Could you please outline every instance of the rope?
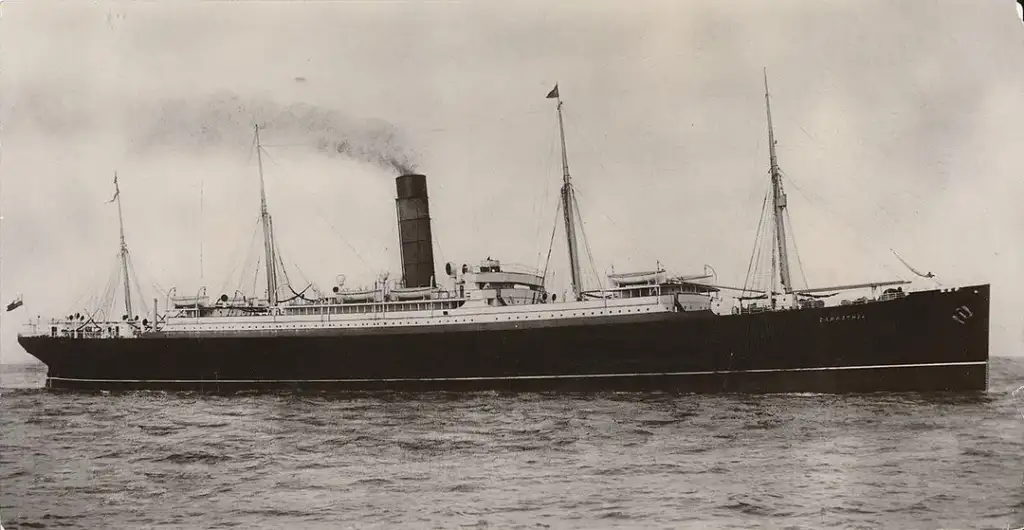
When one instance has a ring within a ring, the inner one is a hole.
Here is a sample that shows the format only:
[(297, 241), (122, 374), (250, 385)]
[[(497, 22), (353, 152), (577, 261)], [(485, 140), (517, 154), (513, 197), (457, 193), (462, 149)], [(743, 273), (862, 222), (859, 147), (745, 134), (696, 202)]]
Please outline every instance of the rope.
[[(600, 279), (589, 243), (588, 239), (586, 236), (583, 222), (578, 201), (573, 193), (571, 198), (576, 208), (576, 213), (580, 223), (580, 230), (592, 269), (594, 275), (600, 288)], [(579, 290), (583, 290), (581, 285)]]
[(799, 249), (798, 249), (792, 222), (789, 213), (788, 207), (785, 212), (786, 216), (786, 220), (789, 225), (789, 236), (793, 243), (795, 253), (800, 270), (801, 276), (803, 280), (805, 288), (810, 288), (809, 282), (807, 280), (804, 267), (800, 255)]
[[(551, 174), (551, 168), (555, 165), (553, 164), (554, 154), (554, 139), (558, 132), (557, 117), (553, 119), (554, 125), (548, 140), (549, 150), (544, 163), (545, 172), (543, 172), (544, 178), (542, 181), (543, 196), (539, 204), (543, 205), (548, 203), (551, 187), (550, 185), (543, 185), (547, 180), (547, 175)], [(544, 207), (538, 208), (538, 204), (535, 195), (533, 207), (533, 215), (538, 220), (535, 232), (534, 241), (539, 240), (543, 227), (541, 211), (538, 211)], [(539, 266), (541, 252), (537, 251), (537, 266)]]
[[(835, 223), (846, 231), (847, 239), (866, 254), (873, 254), (871, 248), (861, 243), (859, 239), (851, 236), (852, 223), (844, 222), (833, 214), (833, 208), (822, 207), (822, 209)], [(784, 173), (782, 173), (790, 184), (811, 204), (816, 204), (812, 196), (817, 197), (812, 191), (805, 192), (794, 180)], [(903, 279), (903, 276), (895, 271), (883, 262), (879, 260), (881, 266), (892, 275)], [(824, 207), (826, 201), (819, 198), (818, 201)]]
[[(656, 257), (650, 254), (642, 247), (634, 247), (634, 250), (641, 254), (650, 261), (657, 261)], [(599, 210), (595, 211), (618, 228), (620, 226), (615, 222), (613, 218)], [(574, 195), (579, 195), (585, 199), (586, 195), (575, 183), (573, 186)]]
[(119, 312), (115, 310), (116, 300), (117, 291), (122, 288), (121, 280), (120, 276), (121, 270), (120, 256), (118, 254), (115, 258), (116, 265), (112, 268), (110, 276), (108, 280), (108, 289), (104, 291), (102, 300), (98, 305), (111, 315), (115, 315)]
[(119, 282), (119, 274), (121, 269), (120, 262), (120, 255), (115, 255), (115, 265), (111, 268), (106, 286), (100, 299), (96, 300), (95, 296), (91, 297), (89, 307), (97, 308), (99, 310), (112, 311), (113, 301)]
[[(556, 205), (556, 212), (553, 226), (552, 231), (552, 240), (549, 245), (549, 249), (548, 258), (550, 257), (550, 249), (553, 242), (555, 227), (557, 227), (558, 215), (559, 210), (560, 212), (560, 200)], [(542, 253), (540, 249), (538, 250), (535, 261), (534, 270), (541, 271), (540, 265), (542, 258)], [(538, 226), (540, 226), (540, 222), (538, 222)], [(545, 266), (546, 269), (546, 263)]]
[[(76, 298), (68, 308), (68, 314), (74, 312), (74, 308), (78, 306), (82, 299), (88, 297), (86, 307), (90, 307), (95, 298), (95, 291), (90, 296), (91, 287), (84, 287)], [(85, 285), (90, 286), (98, 284), (101, 278), (100, 273), (96, 273), (96, 278), (92, 281), (90, 281)], [(114, 259), (119, 262), (119, 253)], [(115, 265), (119, 269), (119, 265)], [(108, 275), (112, 273), (108, 273)]]
[(762, 208), (756, 233), (750, 261), (749, 260), (748, 267), (743, 286), (744, 290), (753, 282), (752, 270), (756, 273), (756, 269), (753, 268), (755, 261), (755, 255), (760, 259), (761, 249), (760, 243), (762, 229), (766, 216), (766, 212), (769, 194), (771, 190), (769, 184), (769, 190), (765, 192)]
[[(293, 265), (296, 269), (303, 281), (309, 285), (314, 285), (308, 279), (303, 272), (299, 267), (297, 263), (293, 263)], [(291, 290), (291, 286), (289, 283), (289, 287)], [(293, 292), (295, 291), (292, 288)]]
[[(241, 288), (241, 284), (244, 280), (252, 252), (252, 249), (254, 245), (256, 233), (260, 226), (260, 220), (258, 220), (253, 230), (248, 247), (248, 251), (243, 262), (243, 268), (240, 273), (238, 282), (236, 285), (235, 291), (237, 291)], [(237, 261), (229, 273), (220, 290), (223, 294), (231, 282), (234, 273), (238, 268), (238, 264)], [(235, 254), (239, 253), (241, 246), (236, 249)]]
[(148, 314), (149, 310), (144, 297), (142, 294), (141, 285), (138, 279), (136, 270), (132, 261), (131, 260), (131, 256), (130, 252), (127, 256), (128, 267), (131, 278), (135, 281), (135, 292), (139, 299), (140, 304), (143, 310), (143, 314)]
[(317, 208), (312, 209), (316, 215), (329, 226), (338, 238), (342, 240), (359, 260), (366, 268), (367, 272), (372, 274), (374, 271), (358, 252), (333, 224), (323, 216)]
[(255, 270), (253, 276), (253, 286), (251, 291), (254, 295), (255, 297), (256, 293), (256, 285), (258, 277), (260, 258), (257, 258), (257, 261)]
[(553, 224), (552, 232), (549, 244), (549, 248), (542, 275), (542, 279), (546, 282), (549, 265), (553, 247), (554, 240), (558, 225), (558, 218), (561, 208), (561, 201), (559, 201), (556, 208), (555, 221)]
[(198, 224), (199, 238), (200, 283), (203, 283), (204, 277), (204, 268), (203, 251), (204, 247), (203, 242), (203, 233), (202, 229), (203, 225), (204, 195), (203, 193), (204, 189), (204, 183), (202, 173), (200, 173), (200, 207)]
[(162, 288), (157, 282), (153, 281), (152, 283), (151, 281), (151, 287), (162, 295), (166, 298), (169, 297), (169, 291)]
[[(272, 244), (275, 250), (275, 257), (278, 264), (281, 268), (281, 273), (284, 277), (285, 281), (285, 285), (291, 287), (291, 283), (285, 266), (280, 248), (276, 239), (276, 237), (272, 237)], [(272, 223), (271, 220), (271, 231), (273, 235)]]

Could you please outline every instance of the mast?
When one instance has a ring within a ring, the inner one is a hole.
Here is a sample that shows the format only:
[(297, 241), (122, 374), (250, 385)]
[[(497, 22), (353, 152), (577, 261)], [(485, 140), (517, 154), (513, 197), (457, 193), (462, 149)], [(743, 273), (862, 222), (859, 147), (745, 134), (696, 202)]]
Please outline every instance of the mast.
[(123, 217), (117, 177), (117, 173), (115, 170), (114, 174), (115, 194), (114, 198), (116, 199), (117, 203), (119, 219), (120, 237), (120, 250), (121, 264), (123, 275), (125, 301), (125, 309), (128, 321), (131, 321), (133, 317), (128, 266), (128, 250), (125, 239)]
[[(791, 283), (784, 219), (786, 204), (786, 196), (782, 188), (780, 171), (777, 160), (776, 147), (770, 109), (770, 103), (766, 70), (765, 68), (764, 73), (766, 107), (768, 126), (771, 172), (773, 214), (775, 227), (775, 243), (778, 255), (780, 276), (783, 290), (787, 294), (792, 292), (793, 287)], [(774, 285), (774, 271), (772, 281)]]
[(266, 262), (266, 268), (268, 299), (269, 306), (275, 307), (278, 301), (277, 296), (276, 261), (274, 254), (274, 250), (271, 218), (267, 206), (263, 173), (261, 151), (261, 146), (259, 138), (259, 128), (257, 124), (255, 127), (255, 137), (260, 183), (261, 209), (261, 220), (264, 239)]
[(203, 197), (203, 181), (201, 177), (200, 185), (199, 208), (199, 254), (200, 276), (200, 282), (202, 283), (204, 276), (203, 251), (203, 238), (202, 234), (203, 220), (203, 208), (204, 204)]
[(571, 278), (574, 295), (576, 300), (580, 300), (582, 290), (578, 250), (574, 222), (574, 199), (568, 163), (562, 111), (562, 106), (557, 83), (553, 90), (548, 94), (547, 98), (555, 98), (557, 102), (557, 110), (560, 134), (563, 172), (563, 183), (561, 194), (570, 265)]

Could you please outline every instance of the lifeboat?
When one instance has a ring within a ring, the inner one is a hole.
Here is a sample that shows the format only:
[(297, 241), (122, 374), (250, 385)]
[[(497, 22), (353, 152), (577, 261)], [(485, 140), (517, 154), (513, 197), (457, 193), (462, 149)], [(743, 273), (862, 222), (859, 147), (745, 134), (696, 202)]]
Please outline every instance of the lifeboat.
[(178, 309), (185, 308), (193, 308), (199, 306), (209, 306), (209, 299), (206, 293), (206, 288), (202, 286), (196, 294), (183, 296), (177, 293), (175, 288), (172, 288), (168, 294), (168, 299), (171, 306)]
[(389, 293), (393, 300), (415, 300), (429, 298), (432, 292), (432, 287), (426, 287), (402, 288), (392, 288)]
[(665, 270), (651, 271), (613, 274), (608, 274), (608, 279), (615, 285), (620, 287), (625, 286), (649, 284), (659, 284), (665, 282)]
[(368, 302), (375, 301), (379, 293), (379, 289), (366, 289), (364, 290), (339, 290), (336, 294), (336, 296), (340, 301), (348, 303), (359, 302)]
[(169, 298), (174, 308), (187, 308), (199, 306), (204, 307), (209, 305), (209, 300), (208, 296), (190, 296), (180, 297), (177, 296)]

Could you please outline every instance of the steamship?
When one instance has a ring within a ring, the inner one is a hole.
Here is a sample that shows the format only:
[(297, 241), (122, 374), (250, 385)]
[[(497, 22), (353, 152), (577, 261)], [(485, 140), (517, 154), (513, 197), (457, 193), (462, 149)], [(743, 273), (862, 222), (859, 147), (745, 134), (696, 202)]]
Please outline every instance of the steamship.
[[(691, 275), (673, 275), (663, 268), (606, 275), (606, 285), (592, 290), (583, 289), (577, 233), (578, 207), (567, 160), (561, 97), (556, 86), (546, 97), (555, 100), (561, 144), (562, 181), (558, 223), (564, 225), (572, 292), (562, 298), (547, 289), (549, 272), (514, 267), (493, 258), (466, 264), (449, 263), (436, 275), (427, 180), (423, 174), (402, 174), (395, 181), (402, 275), (397, 281), (384, 278), (368, 288), (350, 288), (340, 276), (328, 292), (296, 290), (282, 284), (282, 268), (265, 195), (259, 126), (254, 132), (259, 173), (266, 295), (176, 296), (172, 291), (138, 316), (133, 298), (116, 175), (114, 181), (121, 230), (120, 266), (124, 311), (119, 320), (102, 310), (79, 312), (55, 320), (30, 322), (17, 340), (30, 353), (48, 366), (47, 387), (77, 389), (152, 389), (226, 392), (263, 389), (334, 390), (660, 391), (714, 393), (925, 391), (985, 391), (988, 387), (989, 284), (904, 291), (905, 280), (798, 289), (791, 273), (783, 176), (778, 164), (767, 81), (765, 95), (770, 157), (770, 184), (762, 210), (764, 256), (770, 256), (771, 268), (765, 288), (719, 286), (714, 271)], [(854, 299), (847, 293), (872, 292)]]

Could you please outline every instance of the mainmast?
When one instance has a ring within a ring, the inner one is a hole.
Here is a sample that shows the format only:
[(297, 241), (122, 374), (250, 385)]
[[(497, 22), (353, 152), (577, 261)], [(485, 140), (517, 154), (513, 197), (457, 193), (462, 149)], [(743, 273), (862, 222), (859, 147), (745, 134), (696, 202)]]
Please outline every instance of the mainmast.
[(560, 134), (563, 172), (563, 183), (561, 194), (568, 248), (572, 286), (576, 301), (580, 300), (582, 296), (581, 278), (577, 243), (574, 222), (574, 197), (567, 157), (562, 110), (562, 105), (557, 84), (554, 88), (546, 97), (556, 99)]
[(121, 265), (123, 273), (125, 308), (126, 314), (129, 321), (133, 320), (133, 314), (131, 302), (131, 298), (128, 263), (128, 249), (125, 238), (124, 231), (123, 217), (116, 171), (115, 170), (114, 175), (115, 193), (114, 198), (117, 202), (119, 219), (120, 237), (120, 249)]
[(260, 183), (261, 205), (261, 218), (265, 249), (268, 302), (270, 307), (275, 307), (278, 301), (277, 296), (276, 261), (274, 252), (272, 222), (267, 206), (263, 173), (261, 151), (262, 150), (259, 138), (259, 128), (257, 124), (255, 127), (255, 137)]
[[(785, 293), (790, 293), (794, 289), (791, 282), (784, 220), (786, 204), (786, 196), (782, 188), (780, 171), (777, 160), (775, 140), (771, 116), (767, 77), (765, 68), (764, 78), (770, 154), (773, 212), (775, 227), (775, 243), (778, 255), (782, 287)], [(774, 272), (772, 282), (774, 285)]]

